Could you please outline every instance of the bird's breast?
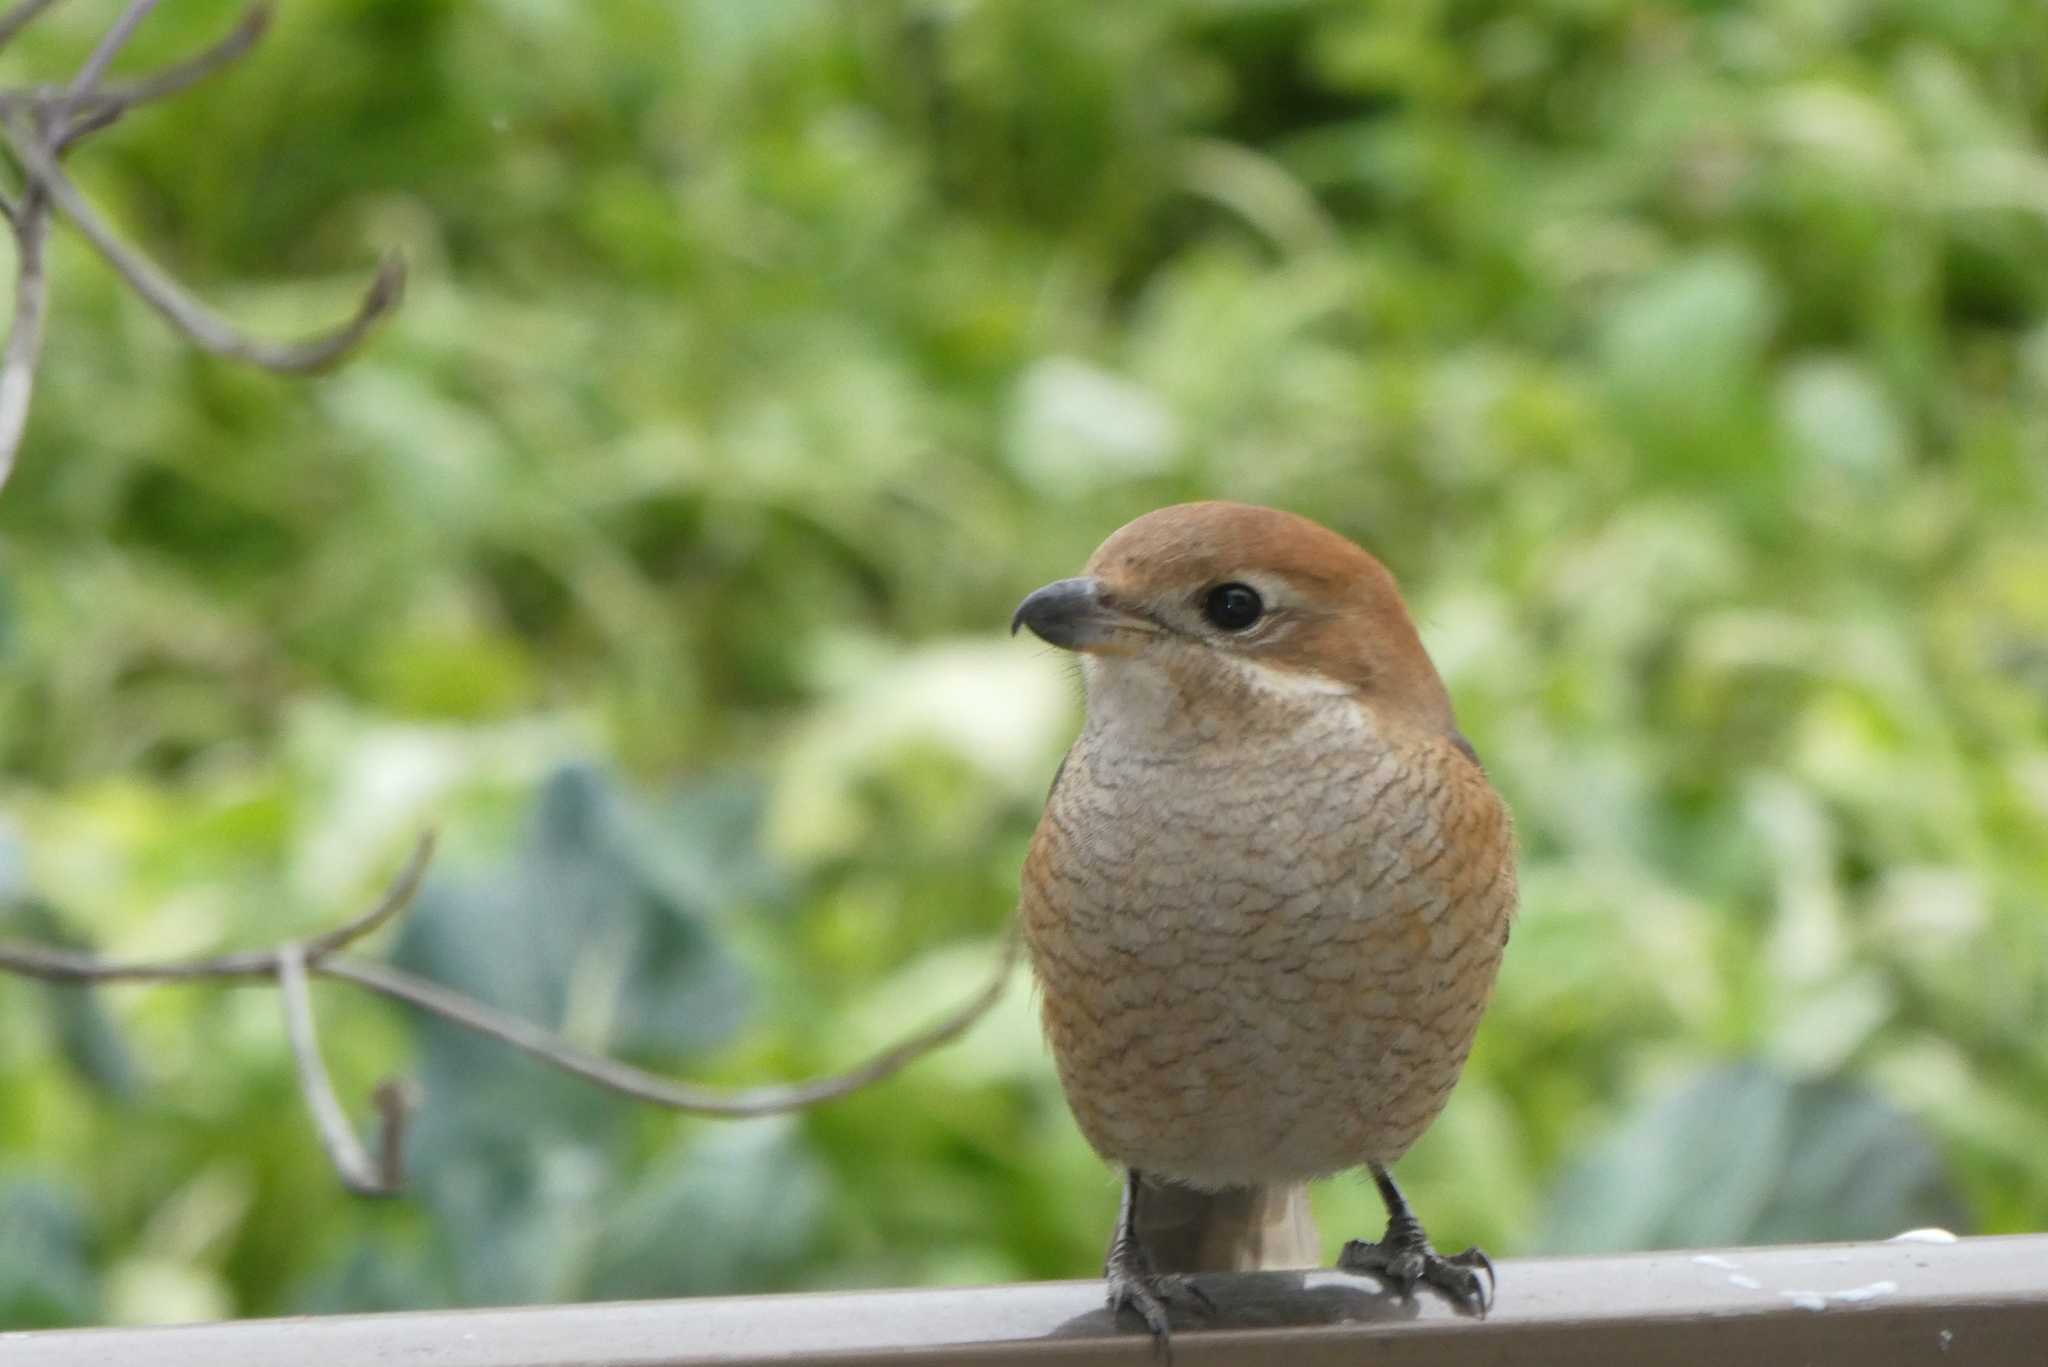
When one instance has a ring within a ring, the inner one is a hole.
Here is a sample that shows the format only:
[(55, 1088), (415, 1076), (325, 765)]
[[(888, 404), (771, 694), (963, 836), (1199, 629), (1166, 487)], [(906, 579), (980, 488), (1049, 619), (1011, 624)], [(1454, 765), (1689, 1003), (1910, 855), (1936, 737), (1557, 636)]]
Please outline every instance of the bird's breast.
[(1095, 1147), (1112, 1159), (1208, 1186), (1317, 1174), (1398, 1155), (1438, 1112), (1461, 1067), (1494, 978), (1514, 890), (1505, 814), (1482, 775), (1446, 744), (1415, 744), (1382, 734), (1365, 710), (1347, 699), (1309, 706), (1277, 728), (1178, 737), (1175, 745), (1147, 746), (1093, 722), (1068, 758), (1027, 863), (1022, 912), (1044, 994), (1045, 1025), (1075, 1114)]

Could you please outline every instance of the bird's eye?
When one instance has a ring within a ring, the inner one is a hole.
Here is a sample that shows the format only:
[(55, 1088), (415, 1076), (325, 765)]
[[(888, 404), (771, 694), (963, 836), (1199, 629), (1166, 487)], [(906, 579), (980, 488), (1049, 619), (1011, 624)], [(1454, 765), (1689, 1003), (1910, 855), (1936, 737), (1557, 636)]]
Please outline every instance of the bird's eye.
[(1257, 622), (1264, 610), (1263, 600), (1255, 590), (1243, 583), (1229, 582), (1211, 589), (1204, 600), (1203, 611), (1208, 621), (1219, 628), (1229, 631), (1243, 631)]

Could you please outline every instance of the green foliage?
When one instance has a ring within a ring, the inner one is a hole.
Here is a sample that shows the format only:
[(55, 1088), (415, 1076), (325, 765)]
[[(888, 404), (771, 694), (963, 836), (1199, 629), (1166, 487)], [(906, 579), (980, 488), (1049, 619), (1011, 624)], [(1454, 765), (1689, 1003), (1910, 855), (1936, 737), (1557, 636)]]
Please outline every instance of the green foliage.
[[(453, 890), (445, 881), (430, 886), (394, 952), (401, 965), (531, 1019), (562, 1023), (579, 1042), (624, 1056), (693, 1053), (726, 1040), (744, 1014), (746, 995), (736, 964), (722, 950), (706, 918), (760, 882), (740, 865), (747, 847), (719, 847), (722, 832), (701, 802), (686, 809), (691, 819), (635, 830), (618, 802), (591, 772), (569, 769), (548, 779), (517, 865)], [(417, 1026), (415, 1070), (430, 1104), (411, 1136), (409, 1190), (430, 1217), (439, 1276), (414, 1285), (419, 1302), (500, 1303), (601, 1293), (611, 1284), (586, 1272), (593, 1242), (610, 1222), (635, 1230), (651, 1211), (674, 1205), (674, 1180), (636, 1174), (633, 1105), (437, 1019)], [(720, 1247), (743, 1262), (750, 1240), (728, 1236)], [(664, 877), (663, 861), (692, 865), (685, 878)], [(770, 1220), (763, 1231), (786, 1237), (786, 1228)]]
[(1815, 1240), (1882, 1239), (1909, 1229), (1955, 1226), (1965, 1218), (1935, 1150), (1911, 1119), (1840, 1081), (1794, 1080), (1750, 1065), (1709, 1070), (1685, 1089), (1653, 1106), (1566, 1169), (1537, 1239), (1542, 1246), (1564, 1252), (1730, 1246)]
[(8, 1324), (89, 1323), (96, 1311), (98, 1299), (88, 1252), (85, 1222), (70, 1191), (23, 1176), (0, 1186), (0, 1232), (9, 1254), (0, 1263), (0, 1314)]
[[(1551, 1217), (1608, 1135), (1642, 1135), (1643, 1179), (1606, 1242), (1694, 1236), (1702, 1172), (1669, 1152), (1667, 1099), (1752, 1059), (1838, 1120), (1869, 1125), (1874, 1154), (1928, 1135), (1971, 1229), (2048, 1225), (2048, 366), (2048, 11), (2025, 0), (1170, 2), (300, 0), (235, 72), (96, 138), (74, 171), (132, 236), (250, 324), (283, 333), (325, 320), (386, 246), (415, 266), (406, 310), (358, 362), (320, 381), (285, 382), (195, 357), (66, 237), (46, 366), (20, 468), (0, 499), (0, 934), (66, 934), (136, 956), (271, 942), (356, 909), (430, 817), (450, 838), (399, 958), (635, 1058), (732, 1085), (838, 1067), (972, 992), (1013, 902), (1017, 862), (1076, 708), (1062, 662), (999, 633), (1017, 597), (1072, 568), (1119, 521), (1171, 499), (1218, 495), (1291, 505), (1362, 539), (1393, 566), (1523, 836), (1525, 911), (1466, 1083), (1401, 1173), (1441, 1242), (1511, 1253), (1564, 1244)], [(18, 1325), (517, 1299), (1083, 1275), (1097, 1264), (1115, 1190), (1066, 1117), (1021, 990), (968, 1041), (871, 1092), (781, 1123), (732, 1126), (647, 1113), (333, 987), (316, 997), (344, 1097), (403, 1067), (427, 1080), (413, 1201), (365, 1204), (335, 1186), (299, 1104), (272, 992), (120, 988), (92, 1005), (0, 980), (0, 1322)], [(1843, 1170), (1787, 1141), (1743, 1179), (1783, 1194), (1772, 1238), (1883, 1229), (1837, 1193)], [(113, 9), (71, 0), (6, 53), (13, 79), (71, 71)], [(185, 52), (232, 21), (229, 0), (195, 0), (154, 14), (132, 60)], [(1318, 1195), (1332, 1242), (1380, 1226), (1369, 1187), (1344, 1180)]]

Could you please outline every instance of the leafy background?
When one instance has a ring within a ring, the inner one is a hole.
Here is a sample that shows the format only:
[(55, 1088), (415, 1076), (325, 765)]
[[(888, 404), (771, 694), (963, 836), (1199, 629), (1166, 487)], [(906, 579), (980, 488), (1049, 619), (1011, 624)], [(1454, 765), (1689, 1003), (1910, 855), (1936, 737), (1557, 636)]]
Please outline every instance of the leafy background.
[[(2028, 0), (1447, 0), (1397, 5), (1211, 0), (1108, 7), (1075, 0), (293, 0), (251, 62), (98, 138), (74, 169), (139, 241), (250, 323), (285, 332), (331, 315), (387, 246), (415, 268), (406, 310), (359, 361), (319, 382), (289, 383), (198, 358), (66, 239), (50, 350), (22, 467), (0, 501), (0, 929), (141, 956), (274, 941), (359, 908), (430, 820), (448, 845), (395, 957), (628, 1057), (733, 1084), (840, 1067), (969, 993), (992, 959), (1042, 790), (1079, 711), (1061, 662), (1001, 633), (1010, 606), (1136, 512), (1193, 495), (1284, 503), (1354, 534), (1392, 563), (1523, 834), (1526, 905), (1493, 1013), (1451, 1109), (1402, 1169), (1439, 1239), (1517, 1252), (2048, 1226), (2048, 10)], [(632, 1106), (334, 987), (317, 998), (344, 1094), (402, 1068), (427, 1086), (411, 1200), (371, 1204), (339, 1192), (300, 1108), (272, 991), (133, 987), (88, 997), (0, 980), (0, 1326), (1091, 1274), (1115, 1190), (1066, 1117), (1022, 989), (965, 1042), (846, 1103), (759, 1124), (683, 1120)], [(12, 80), (68, 73), (114, 13), (112, 0), (71, 0), (5, 56)], [(171, 57), (225, 28), (228, 4), (183, 0), (150, 20), (132, 60)], [(1379, 1226), (1369, 1187), (1343, 1179), (1318, 1195), (1331, 1241)]]

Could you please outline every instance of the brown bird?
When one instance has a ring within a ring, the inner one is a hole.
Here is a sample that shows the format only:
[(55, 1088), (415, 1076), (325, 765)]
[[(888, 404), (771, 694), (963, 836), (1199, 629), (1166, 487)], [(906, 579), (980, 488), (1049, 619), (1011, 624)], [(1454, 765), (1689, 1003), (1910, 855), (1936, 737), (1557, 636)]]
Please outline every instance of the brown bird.
[(1096, 551), (1083, 576), (1051, 583), (1023, 600), (1011, 624), (1081, 656), (1087, 724), (1059, 769), (1022, 873), (1021, 916), (1043, 997), (1043, 1021), (1073, 1115), (1095, 1150), (1124, 1171), (1124, 1193), (1105, 1268), (1112, 1311), (1133, 1307), (1163, 1340), (1170, 1298), (1198, 1291), (1176, 1273), (1316, 1265), (1320, 1250), (1303, 1183), (1362, 1165), (1371, 1172), (1390, 1216), (1382, 1239), (1347, 1243), (1338, 1267), (1377, 1274), (1406, 1294), (1425, 1283), (1477, 1314), (1491, 1301), (1491, 1263), (1479, 1250), (1438, 1255), (1388, 1171), (1439, 1114), (1459, 1076), (1493, 986), (1517, 900), (1510, 816), (1466, 739), (1387, 569), (1351, 541), (1309, 520), (1273, 509), (1209, 501), (1168, 507), (1123, 526)]

